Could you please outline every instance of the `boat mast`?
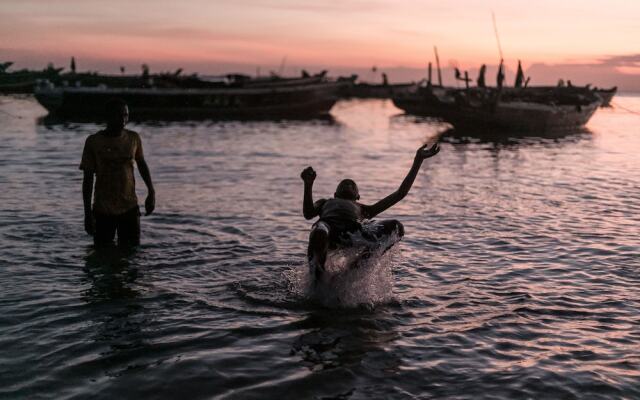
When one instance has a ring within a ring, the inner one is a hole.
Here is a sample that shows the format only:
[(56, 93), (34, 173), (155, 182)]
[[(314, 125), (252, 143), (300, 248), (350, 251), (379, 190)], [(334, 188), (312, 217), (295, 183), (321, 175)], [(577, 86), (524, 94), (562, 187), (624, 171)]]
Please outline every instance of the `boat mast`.
[(497, 24), (494, 12), (492, 10), (492, 18), (495, 36), (496, 36), (497, 44), (499, 52), (500, 59), (503, 60), (504, 58), (500, 40), (497, 27)]
[(283, 58), (279, 67), (278, 75), (281, 76), (282, 76), (287, 61), (287, 57), (286, 54)]
[(442, 78), (440, 65), (438, 53), (437, 48), (437, 46), (434, 46), (434, 49), (436, 61), (438, 76), (438, 80), (439, 86), (443, 87), (442, 86)]
[(492, 17), (493, 25), (498, 47), (500, 59), (500, 62), (497, 77), (497, 83), (498, 91), (495, 99), (494, 106), (494, 111), (501, 99), (504, 76), (503, 66), (504, 60), (503, 53), (499, 36), (498, 32), (496, 19), (495, 14), (492, 10)]

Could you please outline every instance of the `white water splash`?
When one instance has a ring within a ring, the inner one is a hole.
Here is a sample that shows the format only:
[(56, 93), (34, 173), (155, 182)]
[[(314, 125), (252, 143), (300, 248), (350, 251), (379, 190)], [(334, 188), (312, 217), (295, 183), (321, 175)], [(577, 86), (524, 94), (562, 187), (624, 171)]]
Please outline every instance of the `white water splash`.
[[(316, 282), (311, 276), (308, 262), (293, 268), (287, 276), (290, 291), (297, 295), (319, 303), (327, 307), (357, 307), (362, 306), (369, 307), (390, 302), (393, 298), (393, 267), (400, 253), (398, 244), (399, 238), (395, 233), (388, 238), (372, 247), (372, 242), (365, 239), (358, 233), (352, 236), (354, 246), (347, 248), (329, 251), (325, 265), (325, 270), (320, 281)], [(364, 259), (360, 259), (362, 254), (366, 249), (372, 253)]]

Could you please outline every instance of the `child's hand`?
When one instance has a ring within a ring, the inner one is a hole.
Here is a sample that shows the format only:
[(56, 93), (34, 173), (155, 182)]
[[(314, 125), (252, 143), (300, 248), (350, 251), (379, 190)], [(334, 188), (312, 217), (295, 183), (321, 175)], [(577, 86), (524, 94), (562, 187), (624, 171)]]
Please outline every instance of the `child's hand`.
[(422, 160), (435, 156), (440, 150), (440, 149), (437, 143), (432, 146), (432, 147), (428, 148), (428, 144), (426, 144), (422, 146), (417, 150), (416, 155), (416, 159)]
[(307, 167), (302, 171), (301, 175), (300, 175), (302, 179), (306, 184), (311, 183), (315, 180), (316, 176), (316, 172), (314, 171), (312, 167)]

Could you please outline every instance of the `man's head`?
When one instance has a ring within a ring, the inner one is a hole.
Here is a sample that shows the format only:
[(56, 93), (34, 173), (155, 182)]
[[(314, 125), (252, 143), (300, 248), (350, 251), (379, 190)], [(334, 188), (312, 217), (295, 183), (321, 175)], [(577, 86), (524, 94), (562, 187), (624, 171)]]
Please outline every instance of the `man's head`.
[(355, 201), (360, 199), (359, 193), (357, 185), (353, 180), (349, 179), (343, 179), (338, 185), (333, 197), (348, 200)]
[(110, 129), (116, 130), (120, 130), (124, 128), (128, 121), (129, 117), (129, 113), (127, 104), (122, 99), (114, 98), (108, 101), (105, 105), (105, 117), (107, 125)]

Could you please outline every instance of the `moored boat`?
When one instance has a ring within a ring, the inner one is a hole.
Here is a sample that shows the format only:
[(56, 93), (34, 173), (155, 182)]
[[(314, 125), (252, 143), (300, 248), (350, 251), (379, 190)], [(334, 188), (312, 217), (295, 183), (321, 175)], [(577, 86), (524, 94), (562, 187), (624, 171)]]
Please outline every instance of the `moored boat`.
[(326, 81), (326, 77), (327, 71), (323, 71), (317, 74), (311, 75), (305, 72), (301, 77), (282, 77), (275, 75), (268, 77), (259, 77), (253, 78), (243, 81), (243, 86), (246, 87), (258, 88), (263, 87), (273, 87), (294, 86), (314, 84)]
[(32, 93), (34, 88), (36, 84), (36, 81), (32, 81), (26, 80), (28, 81), (24, 81), (15, 83), (0, 83), (0, 94), (25, 94)]
[(325, 81), (309, 84), (257, 87), (232, 87), (187, 89), (183, 88), (118, 88), (96, 87), (54, 87), (50, 85), (42, 85), (36, 88), (35, 97), (51, 114), (64, 117), (98, 117), (102, 115), (103, 106), (108, 99), (115, 97), (123, 99), (129, 104), (132, 115), (137, 117), (186, 118), (207, 118), (222, 119), (305, 118), (326, 115), (338, 99), (338, 91), (343, 83)]
[(617, 86), (615, 86), (609, 89), (601, 89), (595, 88), (594, 90), (597, 95), (602, 99), (602, 103), (601, 106), (604, 107), (610, 107), (610, 104), (617, 91)]
[(416, 84), (412, 83), (392, 84), (380, 84), (360, 83), (356, 83), (347, 88), (342, 94), (342, 97), (349, 98), (382, 98), (386, 99), (403, 92), (407, 91)]
[(394, 96), (393, 101), (396, 106), (407, 113), (438, 118), (450, 123), (459, 129), (484, 131), (488, 130), (543, 133), (572, 130), (579, 128), (585, 125), (601, 103), (601, 99), (587, 88), (562, 87), (496, 88), (481, 88), (459, 89), (436, 87), (415, 87), (412, 91)]

